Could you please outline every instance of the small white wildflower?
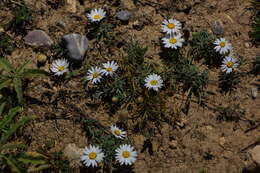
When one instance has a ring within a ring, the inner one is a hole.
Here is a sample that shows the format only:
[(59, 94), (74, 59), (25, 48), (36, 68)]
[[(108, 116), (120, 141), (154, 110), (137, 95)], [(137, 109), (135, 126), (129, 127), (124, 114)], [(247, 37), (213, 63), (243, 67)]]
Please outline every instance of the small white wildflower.
[(161, 88), (163, 85), (163, 81), (159, 75), (155, 74), (152, 74), (148, 76), (145, 78), (145, 85), (148, 89), (152, 89), (156, 91), (158, 91), (160, 87)]
[(214, 43), (216, 45), (214, 49), (221, 54), (225, 54), (231, 51), (232, 50), (232, 46), (231, 43), (230, 43), (224, 38), (219, 38), (221, 39), (217, 39)]
[(137, 153), (131, 145), (123, 144), (124, 145), (120, 145), (119, 148), (116, 149), (116, 162), (117, 160), (120, 164), (121, 165), (131, 165), (136, 161)]
[(164, 20), (163, 23), (162, 28), (163, 32), (168, 33), (166, 34), (170, 34), (179, 33), (181, 28), (181, 24), (178, 20), (172, 19), (168, 19), (170, 20)]
[(103, 64), (103, 68), (105, 68), (100, 72), (106, 76), (108, 76), (108, 75), (112, 76), (114, 72), (118, 69), (118, 66), (116, 62), (112, 61), (110, 62), (109, 60), (108, 62)]
[(177, 49), (178, 47), (182, 47), (184, 40), (181, 35), (182, 34), (179, 34), (171, 36), (167, 36), (163, 38), (162, 39), (163, 43), (165, 48), (172, 48)]
[(103, 9), (99, 8), (100, 9), (96, 9), (90, 10), (92, 11), (88, 14), (87, 15), (88, 18), (93, 22), (98, 22), (102, 20), (106, 15), (106, 13)]
[(110, 129), (112, 133), (116, 138), (120, 138), (121, 139), (126, 137), (126, 132), (120, 129), (116, 126), (112, 125), (110, 128)]
[(69, 62), (65, 59), (58, 59), (54, 61), (51, 66), (50, 69), (54, 74), (55, 75), (59, 76), (69, 71), (68, 69), (69, 65)]
[(236, 62), (238, 62), (237, 59), (229, 56), (227, 57), (225, 57), (225, 58), (222, 62), (221, 68), (223, 72), (230, 73), (235, 69), (237, 68), (239, 64)]
[(84, 154), (80, 157), (80, 160), (86, 165), (84, 166), (91, 167), (89, 166), (96, 167), (98, 163), (102, 161), (104, 157), (104, 153), (102, 151), (99, 147), (97, 147), (90, 145), (90, 146), (85, 148), (84, 150)]
[(87, 76), (87, 80), (91, 80), (93, 84), (99, 83), (102, 78), (102, 72), (101, 74), (102, 69), (98, 67), (90, 67), (92, 68), (88, 70)]

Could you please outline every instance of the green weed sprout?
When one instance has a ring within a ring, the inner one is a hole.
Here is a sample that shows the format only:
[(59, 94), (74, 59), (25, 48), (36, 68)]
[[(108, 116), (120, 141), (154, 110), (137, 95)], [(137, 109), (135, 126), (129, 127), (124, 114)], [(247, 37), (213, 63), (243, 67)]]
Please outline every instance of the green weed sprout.
[(199, 70), (194, 64), (193, 66), (189, 60), (186, 60), (176, 66), (174, 70), (175, 76), (177, 81), (181, 82), (183, 84), (183, 88), (184, 92), (187, 92), (187, 97), (184, 109), (185, 114), (186, 113), (188, 113), (191, 100), (193, 96), (196, 96), (198, 99), (198, 103), (201, 104), (206, 95), (206, 93), (205, 89), (208, 83), (208, 72), (206, 71), (199, 71)]
[(0, 32), (0, 56), (3, 56), (7, 54), (10, 54), (13, 50), (15, 46), (14, 47), (14, 42), (11, 37), (7, 34), (3, 32)]
[(206, 31), (199, 31), (201, 32), (197, 32), (193, 33), (191, 42), (190, 43), (191, 47), (189, 51), (188, 52), (189, 57), (190, 57), (195, 60), (199, 60), (203, 59), (205, 64), (209, 65), (210, 66), (218, 66), (220, 63), (222, 59), (221, 55), (217, 54), (215, 50), (214, 49), (214, 44), (213, 44), (216, 39), (216, 37), (212, 34), (211, 34)]
[(21, 33), (23, 36), (26, 32), (27, 28), (26, 28), (31, 22), (33, 18), (32, 19), (32, 14), (31, 10), (24, 5), (17, 7), (14, 13), (14, 18), (10, 21), (8, 25), (8, 29), (9, 29), (16, 33)]
[(84, 130), (85, 130), (89, 140), (92, 145), (96, 145), (100, 147), (104, 153), (105, 154), (104, 163), (105, 163), (104, 168), (107, 169), (112, 170), (114, 165), (115, 150), (122, 144), (130, 143), (130, 140), (127, 138), (121, 139), (117, 138), (110, 132), (109, 128), (106, 127), (102, 125), (96, 120), (89, 118), (87, 118), (83, 120), (83, 124)]
[[(0, 142), (0, 153), (1, 151), (0, 158), (0, 164), (1, 170), (6, 170), (6, 172), (9, 168), (12, 172), (21, 173), (25, 172), (25, 168), (21, 165), (26, 164), (28, 164), (22, 161), (24, 161), (21, 156), (20, 158), (17, 154), (10, 152), (12, 151), (25, 148), (27, 146), (26, 145), (19, 143), (9, 142), (9, 138), (10, 139), (14, 136), (16, 132), (31, 120), (35, 118), (34, 116), (27, 116), (21, 117), (18, 121), (14, 122), (18, 113), (21, 111), (21, 107), (16, 107), (9, 110), (7, 114), (3, 114), (4, 112), (5, 107), (6, 103), (2, 103), (0, 107), (0, 115), (1, 119), (0, 124), (0, 135), (1, 133)], [(33, 159), (32, 162), (34, 162)]]
[(251, 1), (252, 5), (252, 6), (255, 12), (253, 13), (255, 13), (253, 17), (252, 26), (252, 30), (253, 30), (251, 34), (251, 38), (252, 37), (254, 42), (257, 44), (259, 44), (260, 42), (260, 2), (257, 0), (253, 0)]
[(18, 99), (19, 104), (23, 104), (24, 103), (23, 94), (23, 80), (26, 78), (38, 76), (47, 76), (50, 74), (49, 73), (43, 70), (35, 69), (29, 69), (25, 67), (31, 62), (29, 61), (28, 61), (23, 64), (19, 67), (18, 68), (14, 68), (5, 58), (0, 58), (0, 69), (3, 69), (0, 79), (0, 91), (2, 91), (4, 89), (10, 89), (15, 91)]
[(240, 83), (240, 74), (237, 72), (226, 73), (222, 72), (219, 76), (219, 89), (220, 87), (221, 91), (227, 93), (225, 92), (230, 92), (236, 89), (238, 84)]
[(253, 66), (252, 73), (256, 74), (260, 74), (260, 55), (257, 55), (255, 58), (254, 62), (253, 60)]

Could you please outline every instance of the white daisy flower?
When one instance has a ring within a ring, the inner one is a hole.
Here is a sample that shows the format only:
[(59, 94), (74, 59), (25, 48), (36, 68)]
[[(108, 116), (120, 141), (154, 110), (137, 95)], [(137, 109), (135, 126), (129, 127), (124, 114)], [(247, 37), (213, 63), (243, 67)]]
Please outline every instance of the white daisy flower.
[(116, 138), (120, 138), (121, 139), (126, 137), (126, 132), (120, 129), (116, 126), (112, 125), (110, 128), (110, 129), (112, 133)]
[(69, 62), (65, 59), (58, 59), (54, 61), (51, 65), (50, 69), (54, 74), (55, 75), (59, 76), (69, 71), (68, 68), (69, 66)]
[(229, 52), (232, 48), (231, 42), (230, 44), (225, 38), (219, 38), (221, 39), (217, 39), (214, 43), (216, 45), (214, 49), (221, 54), (225, 54)]
[(110, 62), (109, 60), (108, 62), (103, 64), (104, 69), (100, 72), (106, 76), (108, 76), (108, 75), (112, 76), (113, 74), (118, 68), (119, 67), (116, 62), (112, 61)]
[(178, 20), (172, 19), (168, 19), (170, 20), (164, 20), (163, 23), (162, 28), (163, 32), (167, 33), (168, 34), (179, 33), (181, 28), (181, 24)]
[(102, 78), (102, 69), (98, 67), (90, 67), (92, 68), (88, 70), (87, 76), (87, 80), (91, 80), (93, 84), (98, 83), (99, 83)]
[(100, 9), (96, 9), (90, 10), (92, 11), (88, 14), (87, 15), (88, 18), (93, 22), (98, 22), (102, 20), (106, 15), (106, 13), (103, 9), (99, 8)]
[(104, 157), (104, 153), (102, 151), (99, 147), (97, 147), (90, 145), (90, 146), (85, 148), (84, 150), (84, 154), (80, 157), (80, 160), (86, 165), (84, 166), (91, 167), (89, 166), (96, 167), (98, 163), (102, 161)]
[(145, 83), (146, 81), (145, 85), (148, 89), (152, 89), (156, 91), (158, 91), (160, 87), (161, 88), (163, 85), (163, 81), (159, 75), (155, 74), (152, 74), (150, 75), (145, 78)]
[(131, 145), (123, 144), (124, 145), (120, 145), (119, 148), (116, 149), (116, 157), (115, 155), (116, 161), (117, 161), (121, 164), (119, 165), (131, 165), (136, 161), (137, 153)]
[(181, 35), (182, 34), (179, 34), (171, 36), (167, 36), (163, 38), (162, 39), (163, 43), (165, 48), (172, 48), (177, 49), (178, 47), (182, 47), (184, 40)]
[(223, 72), (230, 73), (235, 69), (237, 68), (239, 64), (237, 63), (238, 61), (237, 59), (229, 56), (227, 57), (225, 57), (225, 58), (222, 62), (221, 68)]

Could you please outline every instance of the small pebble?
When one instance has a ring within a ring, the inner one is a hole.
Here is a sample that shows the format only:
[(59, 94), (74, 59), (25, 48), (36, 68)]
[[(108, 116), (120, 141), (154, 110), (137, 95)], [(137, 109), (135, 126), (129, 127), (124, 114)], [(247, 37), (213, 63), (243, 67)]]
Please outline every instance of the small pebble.
[(222, 22), (219, 20), (215, 21), (214, 21), (211, 26), (212, 32), (217, 35), (223, 35), (224, 33), (224, 28)]
[(130, 18), (131, 17), (131, 13), (129, 11), (125, 10), (121, 11), (119, 11), (116, 15), (117, 18), (122, 21), (128, 21)]
[(258, 89), (256, 88), (251, 88), (251, 94), (253, 99), (256, 99), (258, 94)]
[(60, 20), (57, 22), (57, 25), (63, 28), (66, 28), (66, 23), (64, 21)]
[(246, 48), (250, 48), (250, 43), (246, 42), (245, 45)]

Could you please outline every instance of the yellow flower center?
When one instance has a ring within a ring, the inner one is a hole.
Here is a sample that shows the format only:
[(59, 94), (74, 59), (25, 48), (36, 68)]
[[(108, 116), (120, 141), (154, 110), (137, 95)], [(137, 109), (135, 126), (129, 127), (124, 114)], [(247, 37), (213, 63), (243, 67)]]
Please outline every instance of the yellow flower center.
[(92, 152), (89, 154), (89, 158), (92, 160), (96, 159), (97, 155), (95, 152)]
[(99, 19), (102, 17), (98, 14), (96, 15), (94, 15), (94, 19), (98, 20)]
[(59, 66), (57, 69), (60, 71), (64, 71), (65, 69), (65, 67), (63, 66)]
[(230, 61), (226, 63), (226, 65), (228, 68), (232, 68), (234, 64), (234, 63)]
[(123, 151), (122, 156), (125, 158), (129, 158), (130, 154), (130, 152), (128, 151)]
[(107, 69), (106, 67), (106, 71), (111, 72), (113, 71), (112, 67), (108, 67)]
[(92, 77), (94, 78), (98, 78), (99, 77), (99, 73), (95, 72), (96, 73), (93, 73)]
[(114, 130), (114, 132), (116, 135), (120, 135), (121, 134), (120, 130)]
[(225, 47), (226, 43), (225, 42), (221, 42), (219, 45), (221, 46), (219, 47), (223, 47), (221, 48)]
[(170, 29), (174, 29), (175, 27), (176, 26), (172, 23), (170, 23), (166, 26)]
[(156, 80), (151, 80), (150, 83), (153, 87), (154, 86), (158, 84), (158, 81)]
[(173, 44), (177, 43), (177, 39), (173, 38), (172, 38), (168, 41), (172, 44)]

